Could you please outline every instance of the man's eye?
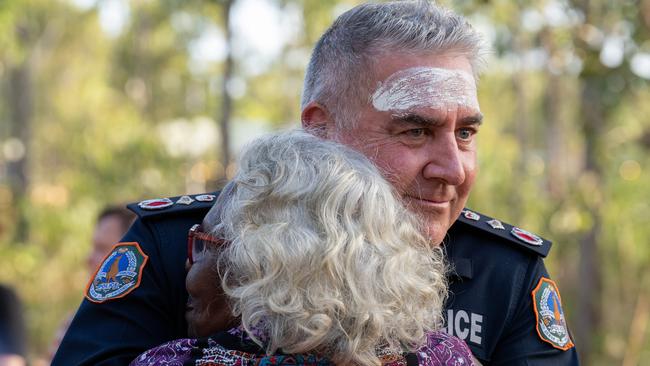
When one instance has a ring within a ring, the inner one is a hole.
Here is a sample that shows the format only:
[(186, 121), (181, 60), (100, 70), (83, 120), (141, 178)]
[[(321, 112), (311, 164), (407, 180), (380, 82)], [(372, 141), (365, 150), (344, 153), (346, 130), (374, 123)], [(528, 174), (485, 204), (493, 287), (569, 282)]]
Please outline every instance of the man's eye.
[(461, 128), (463, 129), (459, 129), (457, 133), (458, 138), (462, 140), (469, 140), (475, 133), (476, 132), (472, 129), (468, 128)]
[(420, 137), (424, 136), (426, 132), (425, 129), (421, 128), (417, 129), (414, 129), (408, 130), (404, 133), (410, 137)]

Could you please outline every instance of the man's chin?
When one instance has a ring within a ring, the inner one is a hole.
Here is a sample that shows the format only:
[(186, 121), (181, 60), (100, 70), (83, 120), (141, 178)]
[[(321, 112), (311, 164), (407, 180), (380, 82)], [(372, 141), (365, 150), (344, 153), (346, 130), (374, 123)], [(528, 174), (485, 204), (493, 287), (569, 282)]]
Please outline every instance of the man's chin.
[(428, 235), (432, 245), (437, 246), (442, 244), (446, 236), (446, 230), (443, 234), (437, 231), (435, 233), (431, 234)]
[(446, 237), (448, 229), (451, 225), (451, 223), (448, 216), (444, 216), (444, 217), (436, 215), (435, 216), (429, 215), (421, 215), (421, 217), (424, 221), (423, 222), (424, 233), (430, 240), (432, 244), (436, 245), (440, 245)]

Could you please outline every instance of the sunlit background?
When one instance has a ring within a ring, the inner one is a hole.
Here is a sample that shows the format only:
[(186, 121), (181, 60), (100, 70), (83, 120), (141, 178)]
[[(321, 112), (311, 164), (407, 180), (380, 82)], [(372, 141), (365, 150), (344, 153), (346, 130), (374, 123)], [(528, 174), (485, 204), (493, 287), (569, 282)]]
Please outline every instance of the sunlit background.
[[(233, 161), (244, 143), (269, 131), (297, 126), (303, 74), (313, 44), (334, 18), (360, 1), (272, 0), (6, 0), (0, 2), (0, 76), (3, 96), (0, 106), (0, 283), (14, 285), (25, 305), (29, 334), (29, 354), (33, 364), (46, 364), (57, 327), (79, 305), (89, 275), (84, 266), (96, 215), (105, 204), (215, 190), (236, 170)], [(480, 174), (470, 201), (471, 207), (555, 241), (546, 263), (559, 286), (574, 337), (585, 365), (650, 365), (649, 317), (650, 313), (650, 158), (650, 0), (521, 0), (473, 1), (439, 1), (466, 15), (493, 47), (478, 90), (485, 119), (479, 139)]]

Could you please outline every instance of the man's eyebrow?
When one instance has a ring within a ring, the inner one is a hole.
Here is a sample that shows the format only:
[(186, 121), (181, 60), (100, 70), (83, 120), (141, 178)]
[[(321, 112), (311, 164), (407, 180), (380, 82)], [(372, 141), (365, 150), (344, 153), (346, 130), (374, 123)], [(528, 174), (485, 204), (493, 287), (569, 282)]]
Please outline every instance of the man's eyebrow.
[[(402, 114), (394, 115), (392, 119), (395, 123), (409, 124), (418, 126), (423, 127), (434, 127), (442, 124), (443, 122), (439, 120), (434, 118), (430, 118), (415, 114), (407, 113), (409, 114)], [(463, 118), (459, 120), (458, 124), (463, 126), (476, 125), (481, 125), (484, 117), (480, 112), (475, 115), (469, 116)]]
[(478, 114), (462, 118), (459, 122), (459, 124), (464, 125), (481, 125), (483, 122), (483, 118), (484, 118), (483, 114), (479, 113)]
[(438, 119), (429, 118), (414, 114), (409, 113), (405, 114), (394, 115), (392, 119), (395, 123), (409, 124), (418, 126), (423, 127), (431, 127), (442, 124)]

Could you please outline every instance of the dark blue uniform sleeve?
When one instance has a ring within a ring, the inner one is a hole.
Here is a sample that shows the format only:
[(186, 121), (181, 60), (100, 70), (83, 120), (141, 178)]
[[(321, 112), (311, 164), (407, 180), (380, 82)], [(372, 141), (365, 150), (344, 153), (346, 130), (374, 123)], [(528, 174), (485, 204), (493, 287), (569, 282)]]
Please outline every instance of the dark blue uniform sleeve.
[(539, 282), (541, 277), (550, 278), (541, 258), (537, 258), (537, 260), (532, 262), (526, 274), (522, 293), (519, 297), (520, 301), (509, 324), (505, 326), (505, 332), (496, 345), (489, 365), (526, 366), (567, 366), (579, 365), (577, 350), (573, 347), (565, 351), (555, 348), (540, 339), (536, 329), (537, 320), (535, 315), (532, 292)]
[(126, 296), (97, 303), (84, 299), (59, 347), (52, 364), (56, 366), (85, 365), (127, 365), (142, 352), (161, 343), (186, 336), (186, 325), (184, 317), (184, 308), (187, 295), (184, 285), (184, 263), (186, 256), (186, 235), (191, 223), (200, 222), (199, 218), (178, 218), (164, 222), (158, 222), (154, 219), (144, 220), (138, 218), (122, 241), (139, 243), (143, 252), (149, 257), (143, 269), (141, 284)]

